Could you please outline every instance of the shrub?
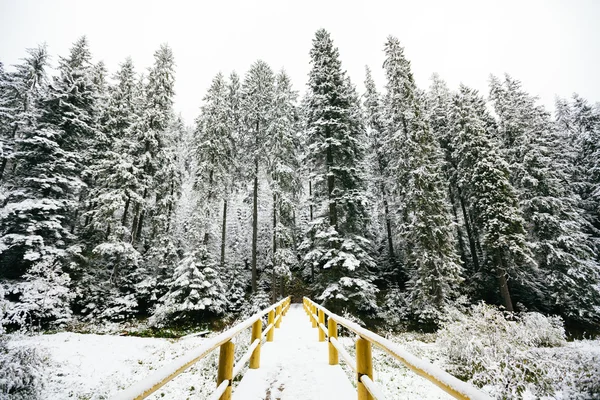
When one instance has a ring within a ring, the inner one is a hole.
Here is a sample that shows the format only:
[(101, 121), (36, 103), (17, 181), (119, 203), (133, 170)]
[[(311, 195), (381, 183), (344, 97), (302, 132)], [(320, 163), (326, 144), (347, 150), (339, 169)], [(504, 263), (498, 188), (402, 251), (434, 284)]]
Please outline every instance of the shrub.
[(40, 393), (44, 383), (44, 376), (43, 371), (46, 364), (46, 359), (36, 348), (10, 348), (8, 345), (8, 340), (6, 336), (0, 336), (0, 399), (36, 399), (40, 397)]
[(541, 357), (533, 350), (540, 346), (560, 346), (565, 344), (565, 332), (559, 317), (546, 317), (537, 313), (527, 313), (520, 315), (501, 311), (494, 307), (480, 303), (471, 307), (471, 311), (465, 314), (457, 310), (450, 310), (448, 318), (442, 322), (442, 328), (439, 332), (438, 341), (441, 351), (449, 363), (449, 371), (462, 379), (468, 380), (480, 387), (488, 386), (491, 393), (501, 398), (520, 398), (527, 390), (537, 396), (551, 395), (554, 391), (553, 382), (548, 373), (553, 367), (551, 359)]

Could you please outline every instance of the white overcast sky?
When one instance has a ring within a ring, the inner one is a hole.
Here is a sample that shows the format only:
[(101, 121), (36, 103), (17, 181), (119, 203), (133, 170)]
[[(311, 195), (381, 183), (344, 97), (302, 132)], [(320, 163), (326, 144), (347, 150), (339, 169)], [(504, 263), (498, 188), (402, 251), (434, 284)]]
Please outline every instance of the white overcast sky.
[(25, 49), (46, 41), (55, 66), (59, 55), (66, 55), (72, 43), (81, 35), (87, 35), (95, 61), (103, 60), (112, 73), (127, 56), (131, 56), (138, 71), (144, 70), (152, 64), (153, 53), (161, 43), (168, 43), (173, 49), (176, 60), (176, 109), (189, 124), (196, 117), (203, 96), (213, 76), (219, 71), (228, 75), (232, 69), (243, 75), (253, 61), (263, 59), (275, 70), (285, 68), (292, 78), (296, 89), (304, 93), (309, 69), (309, 52), (315, 31), (323, 27), (329, 31), (340, 52), (343, 66), (362, 92), (365, 65), (369, 64), (379, 87), (383, 86), (383, 45), (388, 35), (398, 36), (405, 48), (419, 86), (426, 87), (433, 72), (438, 72), (454, 90), (461, 82), (486, 93), (489, 73), (500, 75), (506, 72), (521, 80), (528, 91), (539, 96), (545, 105), (552, 107), (555, 96), (570, 96), (574, 91), (594, 102), (600, 101), (600, 0), (440, 1), (377, 1), (274, 0), (266, 1), (193, 1), (0, 0), (0, 59), (6, 66), (17, 63), (25, 54)]

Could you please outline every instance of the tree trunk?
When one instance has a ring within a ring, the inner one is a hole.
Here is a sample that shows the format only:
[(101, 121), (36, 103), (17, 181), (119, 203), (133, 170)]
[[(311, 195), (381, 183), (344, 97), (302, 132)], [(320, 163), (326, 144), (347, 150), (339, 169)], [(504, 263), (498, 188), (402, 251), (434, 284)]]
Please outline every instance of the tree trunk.
[(458, 213), (456, 205), (456, 197), (452, 188), (452, 183), (449, 186), (449, 191), (450, 201), (453, 213), (456, 226), (457, 233), (459, 245), (460, 255), (463, 265), (467, 266), (466, 247), (464, 241), (463, 232), (460, 226)]
[(0, 164), (0, 182), (2, 181), (3, 177), (3, 176), (8, 159), (9, 158), (4, 157), (2, 160), (2, 161)]
[(392, 262), (394, 261), (395, 257), (393, 243), (391, 225), (391, 220), (387, 198), (387, 194), (385, 188), (382, 182), (381, 188), (383, 199), (384, 209), (386, 224), (387, 235), (388, 245), (389, 257)]
[(310, 221), (314, 220), (313, 219), (313, 206), (312, 201), (313, 203), (312, 194), (312, 181), (309, 180), (309, 198), (310, 206), (309, 204), (310, 216)]
[(138, 219), (138, 223), (136, 231), (135, 239), (137, 242), (140, 238), (142, 233), (142, 231), (145, 215), (145, 210), (146, 209), (142, 208)]
[(71, 225), (70, 233), (73, 234), (74, 234), (76, 225), (77, 225), (76, 222), (79, 217), (79, 208), (76, 208), (74, 214), (73, 218), (73, 222)]
[(140, 207), (139, 203), (136, 202), (133, 213), (133, 218), (130, 232), (131, 238), (130, 242), (133, 246), (135, 243), (135, 234), (137, 230), (137, 228), (139, 217)]
[(224, 268), (225, 260), (226, 238), (226, 233), (227, 211), (227, 200), (225, 199), (224, 198), (223, 207), (222, 231), (221, 234), (221, 253), (220, 262), (221, 270), (225, 269)]
[(123, 214), (121, 221), (121, 225), (124, 226), (126, 225), (128, 210), (129, 210), (130, 202), (131, 199), (129, 195), (127, 195), (126, 203), (125, 204)]
[(467, 211), (460, 187), (457, 187), (459, 200), (465, 223), (465, 227), (467, 231), (468, 241), (469, 239), (469, 245), (473, 262), (474, 270), (478, 271), (480, 267), (474, 234), (470, 224), (470, 216)]
[(274, 303), (276, 300), (276, 289), (277, 285), (276, 278), (276, 262), (277, 240), (277, 197), (275, 193), (273, 193), (273, 236), (272, 240), (273, 252), (273, 264), (272, 287), (272, 302)]
[(505, 271), (503, 267), (501, 257), (497, 257), (497, 275), (500, 292), (502, 302), (506, 310), (510, 312), (514, 311), (511, 296), (509, 291), (508, 284)]
[(297, 228), (296, 219), (295, 208), (292, 212), (292, 243), (294, 254), (298, 257), (299, 257), (298, 253), (297, 242), (296, 233), (297, 235)]
[(275, 258), (275, 254), (277, 250), (277, 207), (276, 205), (277, 197), (275, 193), (273, 195), (273, 235), (272, 239), (273, 249), (273, 258)]
[(212, 201), (213, 193), (213, 180), (214, 170), (211, 169), (209, 172), (209, 184), (207, 198), (207, 210), (205, 228), (205, 233), (203, 242), (205, 246), (208, 245), (209, 237), (210, 213), (210, 209)]
[(329, 215), (330, 225), (337, 229), (337, 211), (336, 202), (333, 196), (333, 192), (335, 187), (335, 177), (331, 174), (329, 170), (333, 163), (333, 157), (330, 146), (327, 149), (327, 170), (328, 174), (327, 179), (328, 192), (329, 208)]
[[(140, 209), (139, 214), (137, 219), (137, 223), (135, 233), (135, 235), (133, 239), (133, 243), (137, 242), (141, 236), (143, 225), (145, 213), (145, 207), (141, 206), (143, 207), (139, 207)], [(143, 196), (143, 200), (145, 201), (147, 197), (148, 193), (147, 192), (147, 188), (145, 188), (144, 191)]]
[(174, 187), (175, 183), (174, 182), (174, 178), (172, 175), (170, 185), (170, 198), (168, 203), (167, 222), (166, 233), (169, 233), (170, 229), (171, 216), (172, 212), (173, 205)]
[[(258, 188), (258, 157), (259, 156), (255, 155), (255, 167), (253, 195), (253, 220), (252, 251), (252, 282), (252, 292), (256, 294), (257, 288), (257, 226), (258, 208), (257, 204)], [(258, 139), (259, 126), (259, 122), (257, 120), (256, 125), (256, 134)]]
[(276, 302), (277, 284), (275, 271), (274, 267), (272, 271), (271, 282), (271, 302), (274, 303)]

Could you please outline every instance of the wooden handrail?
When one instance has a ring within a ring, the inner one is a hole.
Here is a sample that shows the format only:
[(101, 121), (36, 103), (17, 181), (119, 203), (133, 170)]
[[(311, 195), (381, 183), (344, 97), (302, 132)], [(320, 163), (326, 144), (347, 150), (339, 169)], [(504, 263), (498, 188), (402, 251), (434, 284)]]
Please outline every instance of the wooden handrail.
[[(136, 383), (112, 397), (111, 400), (139, 400), (144, 399), (191, 366), (208, 355), (219, 346), (221, 353), (218, 378), (223, 380), (217, 382), (217, 389), (211, 398), (223, 400), (229, 400), (231, 396), (231, 381), (249, 359), (258, 351), (258, 358), (260, 353), (260, 343), (264, 332), (258, 332), (258, 337), (253, 340), (249, 350), (234, 368), (233, 363), (233, 344), (231, 340), (244, 330), (261, 320), (263, 316), (275, 310), (277, 324), (270, 324), (267, 329), (278, 328), (282, 317), (290, 306), (291, 297), (286, 297), (273, 305), (255, 314), (249, 318), (224, 332), (208, 340), (196, 349), (185, 355), (178, 358), (171, 363), (161, 368), (144, 379)], [(272, 339), (272, 330), (270, 334)]]
[[(362, 369), (368, 370), (371, 362), (370, 345), (375, 345), (400, 361), (412, 371), (427, 379), (457, 399), (470, 400), (492, 400), (489, 396), (473, 386), (432, 365), (429, 361), (422, 360), (401, 348), (396, 344), (330, 311), (304, 296), (304, 308), (310, 319), (313, 327), (318, 327), (320, 340), (324, 331), (327, 335), (329, 343), (330, 361), (332, 360), (332, 349), (337, 350), (347, 364), (357, 373), (358, 395), (358, 400), (369, 399), (383, 400), (383, 393), (372, 380), (372, 376), (366, 373)], [(320, 314), (327, 316), (328, 322), (333, 321), (336, 325), (341, 325), (358, 335), (357, 346), (357, 362), (353, 363), (348, 354), (343, 348), (338, 340), (328, 333)]]

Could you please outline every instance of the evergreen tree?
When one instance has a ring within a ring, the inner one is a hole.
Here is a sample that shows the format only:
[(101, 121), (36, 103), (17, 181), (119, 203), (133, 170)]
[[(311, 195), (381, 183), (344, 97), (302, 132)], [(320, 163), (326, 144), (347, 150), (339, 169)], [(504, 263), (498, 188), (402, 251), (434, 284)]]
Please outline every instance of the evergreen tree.
[[(293, 90), (289, 76), (282, 70), (276, 77), (276, 84), (274, 96), (273, 121), (266, 145), (268, 149), (267, 170), (273, 198), (273, 236), (272, 245), (273, 263), (272, 290), (275, 294), (276, 282), (276, 276), (280, 281), (280, 295), (283, 296), (284, 288), (284, 278), (290, 274), (290, 269), (297, 261), (293, 244), (294, 214), (301, 185), (298, 173), (300, 167), (299, 150), (299, 138), (297, 134), (298, 124), (296, 106), (297, 93)], [(275, 301), (275, 295), (271, 300)]]
[(232, 72), (227, 87), (227, 119), (229, 135), (231, 142), (230, 164), (228, 170), (229, 173), (228, 180), (224, 182), (226, 185), (223, 191), (223, 204), (221, 234), (221, 249), (220, 264), (222, 271), (225, 267), (227, 240), (228, 206), (231, 197), (240, 180), (236, 178), (241, 177), (240, 165), (239, 161), (241, 157), (240, 150), (238, 144), (240, 140), (242, 133), (241, 85), (239, 76), (234, 72)]
[[(51, 93), (45, 94), (45, 90), (39, 87), (43, 82), (43, 65), (47, 56), (43, 47), (31, 53), (31, 59), (20, 68), (22, 83), (15, 82), (15, 87), (29, 87), (38, 92), (23, 93), (27, 101), (15, 110), (24, 114), (16, 119), (20, 123), (13, 126), (13, 132), (19, 132), (15, 138), (18, 151), (14, 155), (13, 189), (6, 196), (1, 218), (2, 232), (0, 250), (3, 254), (2, 260), (8, 264), (1, 270), (8, 276), (15, 278), (23, 275), (35, 261), (47, 256), (64, 259), (71, 236), (67, 220), (76, 206), (76, 194), (82, 186), (78, 177), (80, 169), (80, 156), (75, 152), (79, 149), (73, 143), (78, 141), (82, 132), (86, 127), (84, 114), (79, 122), (80, 126), (76, 127), (73, 120), (77, 118), (77, 112), (85, 113), (74, 105), (82, 100), (75, 87), (68, 93), (66, 82), (76, 81), (84, 86), (86, 77), (71, 73), (89, 58), (86, 41), (82, 39), (72, 47), (70, 58), (61, 59), (60, 76), (55, 79)], [(44, 93), (41, 99), (36, 93)], [(58, 105), (62, 110), (54, 109)]]
[(60, 59), (60, 76), (56, 78), (50, 86), (49, 98), (44, 103), (42, 121), (56, 127), (65, 132), (65, 139), (61, 146), (67, 150), (77, 154), (81, 161), (74, 164), (74, 174), (80, 178), (85, 184), (77, 194), (79, 204), (72, 211), (70, 230), (74, 232), (80, 221), (85, 205), (89, 208), (92, 201), (88, 196), (89, 190), (93, 185), (93, 177), (89, 166), (98, 162), (95, 152), (97, 141), (101, 139), (101, 133), (97, 128), (96, 120), (98, 116), (98, 88), (94, 81), (95, 71), (87, 40), (85, 36), (76, 41), (72, 48), (69, 57)]
[(596, 238), (600, 238), (600, 179), (598, 155), (600, 154), (600, 113), (597, 107), (595, 108), (591, 105), (586, 100), (575, 94), (571, 105), (572, 125), (576, 154), (574, 172), (578, 185), (577, 189), (582, 199), (582, 206), (586, 212), (586, 216), (588, 220), (592, 225), (594, 229), (593, 234)]
[(392, 148), (398, 153), (405, 155), (405, 160), (395, 160), (394, 169), (399, 172), (396, 192), (404, 191), (402, 236), (406, 245), (406, 264), (409, 269), (408, 296), (411, 312), (422, 321), (436, 322), (443, 312), (445, 306), (458, 296), (458, 286), (462, 279), (462, 270), (455, 247), (455, 239), (449, 205), (447, 199), (447, 186), (442, 177), (440, 148), (433, 135), (429, 126), (422, 101), (418, 93), (412, 74), (409, 61), (404, 57), (403, 50), (396, 38), (390, 37), (386, 45), (386, 58), (384, 66), (388, 80), (387, 86), (389, 105), (394, 107), (388, 109), (388, 129), (395, 133), (392, 138)]
[(204, 206), (206, 223), (204, 238), (204, 245), (208, 244), (210, 229), (209, 225), (212, 220), (211, 216), (214, 206), (214, 200), (218, 193), (222, 199), (229, 185), (230, 168), (233, 154), (233, 146), (230, 128), (227, 97), (228, 89), (223, 75), (219, 73), (215, 77), (205, 97), (200, 116), (196, 122), (197, 140), (197, 149), (199, 161), (199, 171), (198, 188), (204, 195), (202, 202)]
[(439, 143), (443, 153), (445, 162), (442, 167), (445, 177), (448, 182), (449, 197), (456, 226), (456, 231), (461, 259), (468, 274), (475, 274), (479, 269), (481, 256), (480, 251), (481, 246), (475, 233), (474, 224), (472, 216), (468, 211), (469, 207), (465, 196), (457, 182), (457, 172), (458, 160), (452, 157), (454, 153), (453, 146), (451, 123), (452, 96), (444, 81), (435, 73), (432, 78), (432, 82), (429, 90), (427, 103), (429, 123), (433, 133)]
[(390, 164), (392, 156), (389, 152), (390, 138), (387, 134), (389, 132), (385, 126), (385, 119), (382, 99), (376, 88), (375, 84), (372, 78), (370, 69), (366, 66), (366, 75), (365, 84), (366, 92), (364, 96), (364, 106), (366, 113), (366, 122), (370, 147), (369, 150), (373, 159), (373, 184), (378, 195), (380, 197), (384, 215), (385, 233), (387, 244), (387, 255), (392, 274), (396, 275), (395, 267), (395, 253), (393, 241), (392, 226), (392, 214), (390, 210), (392, 177)]
[[(36, 48), (27, 50), (28, 55), (21, 64), (15, 66), (15, 71), (11, 73), (5, 73), (0, 63), (0, 176), (0, 184), (5, 178), (9, 161), (16, 150), (15, 142), (20, 135), (20, 130), (29, 127), (34, 124), (37, 116), (34, 112), (36, 103), (43, 94), (47, 84), (46, 69), (48, 62), (48, 54), (45, 44)], [(16, 168), (13, 163), (12, 169)]]
[(503, 82), (493, 76), (490, 85), (490, 96), (499, 120), (498, 133), (504, 155), (511, 168), (511, 182), (518, 191), (524, 218), (527, 223), (529, 240), (533, 245), (534, 254), (544, 279), (544, 295), (541, 307), (550, 312), (558, 312), (567, 318), (581, 320), (593, 320), (597, 315), (595, 309), (600, 303), (600, 294), (595, 286), (599, 281), (600, 268), (594, 259), (592, 243), (584, 232), (585, 223), (578, 208), (578, 198), (568, 185), (568, 166), (562, 157), (562, 149), (549, 115), (543, 108), (535, 104), (536, 100), (523, 91), (520, 82), (506, 76)]
[(266, 150), (265, 145), (267, 136), (272, 128), (272, 113), (275, 83), (274, 75), (270, 67), (263, 61), (259, 60), (252, 65), (245, 78), (242, 89), (242, 105), (245, 125), (244, 138), (240, 141), (248, 156), (247, 167), (252, 172), (250, 176), (253, 180), (252, 257), (251, 265), (252, 271), (252, 289), (253, 293), (257, 291), (258, 274), (257, 269), (258, 219), (258, 201), (259, 173), (261, 165), (265, 162), (265, 156)]
[(525, 224), (515, 190), (509, 180), (509, 166), (499, 155), (497, 146), (492, 139), (494, 124), (486, 109), (485, 102), (476, 92), (462, 85), (453, 99), (452, 123), (454, 158), (458, 160), (458, 184), (468, 198), (481, 239), (481, 243), (487, 258), (477, 278), (482, 281), (496, 280), (502, 303), (508, 311), (513, 311), (513, 302), (508, 284), (525, 286), (532, 290), (536, 289), (536, 266), (526, 239)]
[[(132, 243), (136, 243), (141, 239), (146, 217), (153, 212), (152, 205), (158, 203), (161, 199), (157, 197), (163, 195), (168, 182), (156, 180), (160, 169), (171, 167), (165, 162), (163, 149), (167, 146), (165, 132), (173, 120), (173, 113), (172, 109), (174, 92), (174, 60), (172, 51), (167, 45), (163, 45), (154, 53), (155, 61), (148, 75), (148, 81), (144, 88), (141, 117), (134, 127), (134, 144), (133, 155), (136, 160), (136, 168), (141, 172), (137, 179), (140, 183), (140, 194), (142, 200), (136, 203), (134, 209), (134, 218), (132, 224)], [(151, 232), (157, 230), (157, 226), (153, 224)]]
[(160, 304), (150, 322), (157, 325), (167, 322), (191, 321), (200, 322), (204, 317), (221, 315), (225, 312), (226, 303), (223, 296), (224, 290), (214, 268), (216, 264), (205, 250), (201, 250), (187, 255), (180, 261), (175, 269), (173, 277), (169, 287), (169, 291), (161, 300)]
[(107, 89), (106, 104), (103, 108), (102, 123), (102, 141), (98, 141), (96, 147), (99, 160), (94, 166), (94, 187), (90, 191), (90, 197), (93, 201), (93, 208), (85, 214), (90, 222), (89, 231), (98, 233), (93, 245), (94, 262), (87, 266), (80, 277), (80, 288), (78, 301), (82, 314), (90, 313), (89, 317), (120, 319), (129, 317), (138, 311), (135, 296), (135, 286), (139, 281), (138, 268), (142, 257), (131, 244), (131, 234), (128, 224), (132, 202), (142, 201), (137, 192), (139, 187), (138, 177), (140, 172), (131, 153), (134, 139), (132, 129), (139, 116), (139, 111), (135, 100), (137, 95), (136, 77), (131, 59), (126, 59), (115, 76), (116, 84)]
[(136, 179), (139, 185), (137, 194), (139, 199), (134, 206), (131, 230), (131, 244), (142, 253), (143, 259), (138, 272), (140, 283), (136, 285), (136, 293), (141, 313), (149, 309), (168, 291), (167, 284), (179, 259), (179, 249), (170, 232), (172, 212), (176, 201), (179, 178), (176, 173), (176, 161), (173, 150), (182, 130), (181, 124), (175, 117), (173, 111), (174, 83), (174, 59), (172, 51), (167, 45), (161, 45), (154, 55), (154, 64), (149, 70), (142, 94), (138, 99), (141, 114), (132, 128), (134, 145), (131, 151), (135, 169), (139, 174)]
[[(71, 222), (78, 204), (77, 200), (83, 186), (80, 176), (83, 169), (81, 157), (82, 147), (93, 134), (94, 89), (89, 76), (90, 56), (86, 41), (84, 37), (75, 43), (68, 58), (61, 59), (59, 70), (60, 75), (54, 79), (49, 91), (25, 112), (31, 116), (30, 122), (19, 127), (19, 136), (16, 140), (15, 167), (13, 177), (15, 190), (9, 191), (0, 215), (0, 250), (2, 262), (7, 262), (8, 268), (1, 268), (5, 277), (14, 278), (25, 277), (28, 289), (43, 294), (47, 301), (43, 303), (49, 307), (53, 304), (68, 308), (69, 296), (64, 296), (69, 280), (65, 274), (69, 262), (78, 249), (71, 246), (75, 240), (70, 230), (75, 226)], [(48, 322), (45, 310), (39, 309), (35, 318)], [(30, 297), (35, 298), (35, 294), (21, 293), (24, 298)], [(55, 277), (49, 286), (45, 282), (51, 277)]]
[(376, 309), (375, 295), (378, 289), (373, 285), (370, 269), (374, 267), (374, 261), (369, 252), (372, 246), (369, 239), (362, 237), (368, 222), (363, 178), (359, 172), (364, 156), (365, 130), (360, 111), (360, 104), (354, 88), (347, 79), (340, 62), (338, 49), (334, 47), (329, 33), (320, 29), (316, 34), (310, 54), (312, 67), (309, 76), (307, 108), (307, 159), (312, 169), (313, 195), (321, 206), (317, 212), (321, 215), (311, 221), (310, 245), (304, 261), (320, 269), (320, 275), (313, 285), (318, 297), (328, 307), (339, 310), (346, 306), (353, 312), (368, 312)]

